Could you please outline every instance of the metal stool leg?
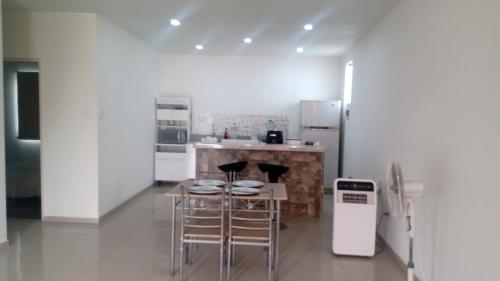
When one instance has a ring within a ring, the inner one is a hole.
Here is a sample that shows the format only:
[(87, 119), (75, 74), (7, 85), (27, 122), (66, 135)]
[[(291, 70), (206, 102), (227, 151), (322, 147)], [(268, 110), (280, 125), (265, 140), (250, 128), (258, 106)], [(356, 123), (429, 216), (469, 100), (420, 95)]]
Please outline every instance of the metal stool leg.
[(232, 246), (229, 240), (228, 239), (227, 252), (227, 281), (230, 281), (231, 279), (231, 265), (233, 261), (232, 258)]
[(184, 256), (184, 248), (183, 250), (184, 246), (184, 243), (185, 242), (181, 241), (180, 254), (180, 280), (183, 281), (183, 272)]
[(271, 281), (273, 280), (273, 276), (272, 272), (273, 266), (273, 252), (272, 241), (271, 239), (268, 249), (268, 257), (267, 255), (268, 263), (268, 280)]
[(220, 247), (220, 281), (222, 281), (224, 280), (223, 276), (224, 272), (223, 273), (224, 259), (224, 244), (223, 240), (225, 239), (222, 239)]

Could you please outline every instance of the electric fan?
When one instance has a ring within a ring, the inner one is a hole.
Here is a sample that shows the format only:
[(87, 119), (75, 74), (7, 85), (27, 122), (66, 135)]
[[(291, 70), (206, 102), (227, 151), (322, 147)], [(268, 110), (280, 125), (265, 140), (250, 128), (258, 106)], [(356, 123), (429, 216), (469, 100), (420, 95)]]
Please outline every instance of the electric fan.
[(390, 210), (393, 216), (399, 218), (405, 217), (408, 226), (407, 231), (409, 235), (409, 258), (407, 266), (407, 281), (414, 281), (414, 269), (415, 267), (413, 257), (413, 247), (415, 235), (415, 208), (416, 198), (418, 198), (424, 190), (423, 183), (411, 181), (403, 181), (400, 163), (392, 159), (386, 169), (386, 182), (388, 198)]

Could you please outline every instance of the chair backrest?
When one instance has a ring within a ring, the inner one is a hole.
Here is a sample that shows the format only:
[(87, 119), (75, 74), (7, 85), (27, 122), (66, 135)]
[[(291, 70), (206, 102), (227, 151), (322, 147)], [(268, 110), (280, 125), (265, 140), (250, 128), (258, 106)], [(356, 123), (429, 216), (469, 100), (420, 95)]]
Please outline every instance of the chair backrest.
[[(272, 190), (260, 192), (260, 196), (263, 199), (255, 200), (251, 203), (247, 201), (248, 205), (240, 204), (237, 202), (242, 200), (233, 200), (233, 196), (231, 191), (232, 187), (231, 186), (227, 196), (229, 200), (228, 217), (229, 236), (232, 236), (233, 232), (240, 230), (239, 232), (245, 232), (250, 234), (246, 240), (251, 240), (254, 238), (260, 240), (264, 238), (271, 239), (272, 235), (273, 216), (274, 204), (274, 195)], [(247, 206), (253, 206), (250, 208)]]
[[(212, 233), (216, 236), (222, 239), (225, 235), (224, 230), (224, 203), (226, 200), (226, 195), (224, 191), (219, 194), (214, 194), (214, 195), (199, 197), (201, 196), (189, 193), (186, 187), (181, 187), (181, 236), (184, 237), (187, 229), (191, 236), (196, 236), (196, 233), (203, 234), (204, 237), (211, 236), (208, 234)], [(199, 202), (200, 198), (204, 201), (212, 201), (218, 204), (204, 204), (204, 206), (199, 206)]]

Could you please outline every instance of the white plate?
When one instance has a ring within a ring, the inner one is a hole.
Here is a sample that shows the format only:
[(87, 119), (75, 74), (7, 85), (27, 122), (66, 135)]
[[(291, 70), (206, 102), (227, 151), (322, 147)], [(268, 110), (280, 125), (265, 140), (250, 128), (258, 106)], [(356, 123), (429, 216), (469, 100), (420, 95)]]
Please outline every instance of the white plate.
[(256, 195), (260, 193), (260, 190), (255, 188), (243, 187), (234, 187), (230, 190), (232, 191), (232, 195), (243, 196), (245, 196)]
[(218, 187), (226, 185), (225, 184), (225, 182), (221, 180), (196, 180), (195, 182), (194, 180), (194, 185), (197, 186), (218, 186)]
[(235, 181), (231, 184), (234, 186), (241, 187), (253, 188), (256, 188), (264, 186), (264, 183), (259, 181), (251, 180), (241, 180), (239, 181)]
[(214, 186), (195, 186), (188, 188), (188, 190), (189, 193), (206, 195), (207, 194), (217, 194), (222, 193), (222, 188)]

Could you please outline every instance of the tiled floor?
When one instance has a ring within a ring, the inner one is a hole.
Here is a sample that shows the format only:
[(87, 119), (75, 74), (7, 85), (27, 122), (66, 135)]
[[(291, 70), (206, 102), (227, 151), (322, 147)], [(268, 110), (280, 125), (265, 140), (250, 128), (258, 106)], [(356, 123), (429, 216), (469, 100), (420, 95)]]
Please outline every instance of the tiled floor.
[[(12, 246), (0, 252), (0, 281), (32, 280), (59, 281), (156, 281), (180, 280), (178, 274), (173, 277), (169, 275), (170, 223), (170, 200), (161, 194), (169, 188), (153, 188), (146, 191), (109, 217), (99, 225), (88, 225), (45, 223), (29, 220), (9, 220), (9, 238)], [(285, 218), (288, 228), (281, 232), (280, 280), (284, 281), (288, 280), (381, 281), (405, 281), (405, 275), (387, 251), (371, 259), (359, 258), (336, 257), (331, 252), (331, 196), (326, 196), (325, 213), (321, 219), (289, 219)], [(265, 252), (260, 249), (240, 248), (238, 252), (232, 280), (266, 280), (265, 259)], [(216, 249), (212, 246), (203, 246), (198, 250), (194, 263), (186, 271), (186, 280), (218, 280), (218, 261)]]

